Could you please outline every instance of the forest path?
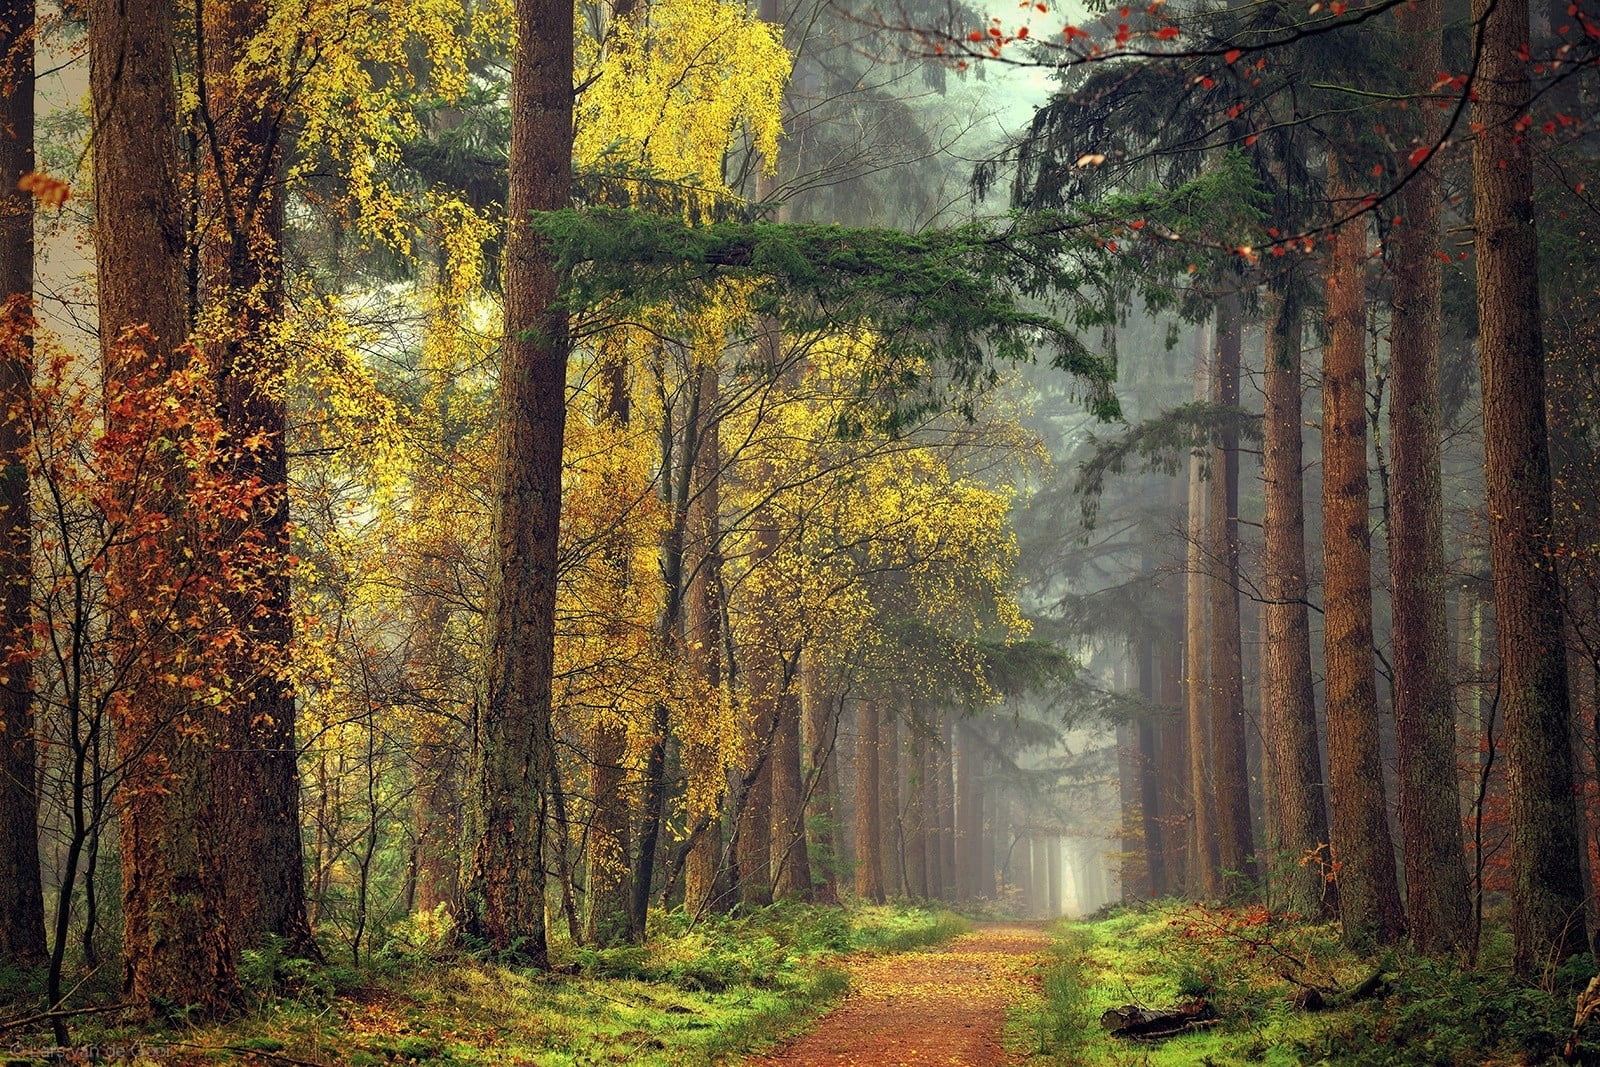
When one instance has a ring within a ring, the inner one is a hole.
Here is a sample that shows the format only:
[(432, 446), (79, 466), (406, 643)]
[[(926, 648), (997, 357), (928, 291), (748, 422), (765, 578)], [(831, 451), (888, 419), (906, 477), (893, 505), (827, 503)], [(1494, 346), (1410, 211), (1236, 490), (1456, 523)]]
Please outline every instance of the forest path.
[(851, 991), (843, 1004), (823, 1017), (814, 1029), (772, 1054), (747, 1061), (747, 1067), (1001, 1067), (1014, 1061), (1000, 1042), (1007, 1008), (1036, 983), (1033, 971), (1050, 941), (1041, 923), (978, 923), (972, 931), (938, 948), (858, 959), (850, 963)]

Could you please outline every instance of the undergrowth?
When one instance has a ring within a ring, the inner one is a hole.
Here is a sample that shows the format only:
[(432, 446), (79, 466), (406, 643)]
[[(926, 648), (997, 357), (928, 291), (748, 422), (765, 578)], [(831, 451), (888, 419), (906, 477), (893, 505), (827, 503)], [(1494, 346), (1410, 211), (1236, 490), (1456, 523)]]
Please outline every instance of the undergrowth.
[[(1333, 1064), (1378, 1067), (1556, 1063), (1570, 1032), (1574, 998), (1596, 971), (1588, 955), (1572, 959), (1542, 987), (1519, 982), (1510, 975), (1500, 939), (1492, 941), (1480, 967), (1468, 969), (1398, 951), (1370, 958), (1343, 949), (1332, 926), (1305, 923), (1252, 906), (1230, 908), (1172, 904), (1118, 912), (1100, 921), (1060, 924), (1050, 958), (1040, 969), (1041, 993), (1012, 1018), (1013, 1039), (1040, 1063), (1166, 1066)], [(1112, 1038), (1098, 1022), (1104, 1011), (1129, 1004), (1160, 1011), (1203, 996), (1222, 1017), (1218, 1025), (1153, 1043)], [(1292, 1005), (1291, 996), (1311, 985), (1325, 991), (1352, 989), (1377, 970), (1385, 977), (1379, 994), (1319, 1012)], [(1600, 1062), (1600, 1044), (1581, 1046), (1582, 1062)]]
[[(389, 942), (362, 969), (293, 959), (272, 943), (246, 957), (241, 973), (253, 999), (250, 1014), (225, 1026), (192, 1027), (158, 1032), (117, 1027), (114, 1017), (86, 1021), (74, 1034), (75, 1045), (116, 1050), (119, 1061), (152, 1064), (241, 1062), (333, 1064), (370, 1067), (383, 1064), (478, 1065), (537, 1064), (542, 1067), (612, 1064), (671, 1067), (720, 1064), (796, 1032), (846, 991), (850, 980), (837, 961), (847, 953), (899, 951), (942, 941), (966, 929), (965, 921), (947, 912), (904, 906), (828, 907), (782, 904), (736, 916), (689, 921), (679, 914), (656, 918), (645, 945), (598, 949), (553, 945), (555, 962), (576, 974), (544, 974), (500, 966), (451, 950), (441, 925), (423, 916), (394, 930)], [(15, 1049), (47, 1055), (49, 1043), (41, 1038), (36, 1049), (14, 1044)]]

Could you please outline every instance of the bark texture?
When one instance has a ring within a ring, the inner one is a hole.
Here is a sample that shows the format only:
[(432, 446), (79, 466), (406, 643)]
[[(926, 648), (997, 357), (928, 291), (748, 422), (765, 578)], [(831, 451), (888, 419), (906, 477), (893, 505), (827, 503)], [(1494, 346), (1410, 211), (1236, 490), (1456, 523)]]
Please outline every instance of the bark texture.
[[(1239, 462), (1237, 425), (1223, 428), (1218, 447), (1213, 450), (1208, 514), (1210, 637), (1210, 708), (1219, 864), (1225, 878), (1224, 892), (1231, 896), (1248, 891), (1256, 876), (1249, 797), (1249, 777), (1245, 743), (1244, 688), (1240, 624), (1238, 503)], [(1237, 294), (1226, 294), (1217, 305), (1216, 354), (1211, 386), (1212, 402), (1222, 408), (1238, 409), (1242, 325)]]
[[(1323, 518), (1325, 570), (1325, 647), (1333, 860), (1337, 864), (1344, 939), (1354, 947), (1393, 943), (1403, 934), (1403, 920), (1383, 786), (1373, 654), (1366, 389), (1364, 264), (1367, 258), (1365, 221), (1343, 224), (1336, 233), (1327, 282), (1328, 341), (1323, 354), (1322, 395)], [(1329, 160), (1329, 196), (1338, 209), (1361, 198), (1346, 161), (1334, 154)]]
[(260, 536), (266, 548), (262, 567), (232, 599), (228, 608), (243, 630), (243, 646), (227, 667), (245, 696), (230, 718), (228, 745), (217, 754), (218, 804), (230, 867), (226, 878), (238, 946), (255, 946), (268, 934), (284, 938), (293, 951), (315, 954), (306, 908), (294, 694), (284, 675), (292, 639), (290, 572), (283, 562), (289, 551), (288, 465), (283, 352), (271, 339), (283, 312), (283, 171), (285, 118), (282, 91), (260, 76), (241, 79), (236, 72), (252, 40), (266, 29), (267, 9), (251, 0), (222, 0), (203, 5), (204, 103), (208, 117), (203, 215), (213, 226), (204, 248), (204, 340), (213, 356), (220, 416), (232, 443), (261, 442), (230, 457), (233, 478), (268, 487), (233, 533), (239, 538)]
[(38, 837), (38, 804), (31, 671), (26, 654), (30, 640), (32, 543), (29, 474), (33, 344), (32, 298), (34, 281), (33, 197), (17, 188), (18, 178), (34, 170), (34, 5), (32, 0), (8, 0), (0, 5), (0, 54), (6, 57), (7, 78), (0, 90), (0, 515), (0, 957), (25, 965), (42, 963), (46, 953)]
[[(1442, 270), (1439, 260), (1440, 182), (1432, 166), (1413, 176), (1401, 194), (1402, 223), (1395, 234), (1390, 353), (1390, 435), (1391, 457), (1389, 543), (1393, 619), (1394, 693), (1400, 822), (1410, 937), (1422, 953), (1440, 955), (1463, 949), (1472, 929), (1457, 780), (1446, 610), (1447, 573), (1445, 564), (1442, 481), (1440, 463), (1439, 344)], [(1395, 12), (1422, 91), (1428, 91), (1442, 60), (1442, 0), (1420, 0)], [(1442, 132), (1442, 111), (1423, 106), (1421, 137), (1431, 145)]]
[(1274, 807), (1271, 872), (1286, 909), (1308, 916), (1329, 916), (1336, 905), (1332, 884), (1326, 879), (1329, 833), (1313, 687), (1306, 570), (1302, 419), (1302, 321), (1296, 295), (1270, 294), (1265, 342), (1264, 492), (1263, 721)]
[[(1188, 474), (1185, 609), (1184, 704), (1188, 735), (1189, 763), (1188, 774), (1191, 803), (1188, 862), (1190, 895), (1199, 898), (1219, 898), (1223, 891), (1218, 856), (1215, 795), (1209, 762), (1212, 744), (1207, 697), (1209, 682), (1207, 643), (1206, 518), (1206, 495), (1202, 457), (1191, 455)], [(1210, 340), (1207, 328), (1197, 330), (1194, 375), (1194, 396), (1197, 401), (1208, 400)]]
[[(183, 484), (179, 470), (165, 469), (142, 507), (165, 510), (174, 520), (169, 531), (123, 546), (107, 568), (113, 623), (135, 658), (128, 691), (116, 710), (118, 756), (127, 768), (119, 803), (123, 891), (123, 984), (126, 997), (149, 1016), (176, 1006), (192, 1006), (200, 1016), (226, 1014), (238, 1001), (235, 960), (212, 780), (213, 750), (227, 727), (177, 686), (160, 681), (160, 665), (176, 661), (176, 634), (137, 622), (149, 612), (186, 613), (183, 604), (150, 604), (155, 571), (169, 573), (183, 545)], [(90, 83), (95, 119), (94, 185), (100, 345), (108, 383), (126, 383), (146, 374), (160, 380), (186, 359), (188, 307), (184, 277), (186, 234), (175, 152), (178, 140), (173, 61), (175, 50), (172, 6), (164, 0), (93, 0), (89, 6)], [(112, 412), (107, 428), (114, 432), (126, 425), (130, 413)]]
[(505, 331), (501, 377), (501, 421), (486, 621), (486, 693), (479, 724), (482, 749), (479, 796), (482, 835), (476, 849), (466, 928), (494, 950), (538, 967), (547, 967), (544, 854), (546, 811), (555, 776), (551, 707), (568, 331), (565, 313), (555, 304), (557, 278), (543, 244), (525, 224), (529, 211), (567, 207), (571, 191), (573, 6), (554, 0), (514, 0), (514, 53), (510, 86), (511, 131), (505, 257)]
[(1556, 569), (1546, 554), (1551, 526), (1551, 473), (1546, 419), (1537, 250), (1530, 145), (1515, 123), (1526, 114), (1530, 92), (1528, 63), (1518, 56), (1528, 43), (1528, 0), (1473, 0), (1472, 14), (1484, 27), (1474, 118), (1481, 131), (1473, 141), (1480, 372), (1482, 381), (1487, 498), (1509, 798), (1514, 963), (1518, 973), (1530, 977), (1584, 947), (1584, 899), (1574, 798), (1566, 662)]

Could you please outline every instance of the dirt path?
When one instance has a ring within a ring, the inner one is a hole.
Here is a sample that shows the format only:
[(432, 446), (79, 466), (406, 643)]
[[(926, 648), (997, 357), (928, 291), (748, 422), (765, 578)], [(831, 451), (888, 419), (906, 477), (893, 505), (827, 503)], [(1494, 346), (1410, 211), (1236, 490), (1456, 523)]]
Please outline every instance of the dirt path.
[(1030, 971), (1050, 939), (1038, 923), (986, 923), (940, 948), (861, 959), (851, 967), (852, 991), (842, 1005), (824, 1017), (815, 1029), (770, 1055), (748, 1061), (747, 1067), (1002, 1067), (1011, 1062), (999, 1041), (1007, 1007), (1034, 982)]

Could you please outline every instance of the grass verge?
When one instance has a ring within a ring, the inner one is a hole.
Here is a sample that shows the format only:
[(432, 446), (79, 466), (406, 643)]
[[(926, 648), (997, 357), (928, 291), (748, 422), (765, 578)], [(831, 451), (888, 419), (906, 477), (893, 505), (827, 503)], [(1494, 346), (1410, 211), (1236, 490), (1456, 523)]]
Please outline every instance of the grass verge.
[(252, 954), (246, 971), (258, 1003), (254, 1012), (225, 1026), (206, 1026), (151, 1032), (87, 1022), (74, 1036), (79, 1045), (116, 1049), (122, 1061), (159, 1065), (224, 1063), (378, 1065), (383, 1064), (488, 1065), (692, 1067), (727, 1063), (797, 1032), (848, 990), (849, 978), (840, 961), (849, 953), (901, 951), (946, 940), (968, 926), (949, 912), (902, 906), (836, 908), (779, 904), (735, 918), (713, 918), (694, 925), (675, 915), (659, 919), (645, 945), (602, 949), (561, 948), (559, 962), (577, 964), (577, 975), (543, 974), (499, 966), (443, 950), (424, 932), (402, 931), (368, 968), (318, 966), (265, 954)]
[[(1121, 912), (1100, 921), (1058, 924), (1050, 957), (1040, 968), (1040, 992), (1015, 1010), (1009, 1025), (1014, 1048), (1026, 1049), (1035, 1064), (1147, 1065), (1154, 1067), (1333, 1064), (1382, 1067), (1555, 1064), (1570, 1034), (1573, 1000), (1596, 970), (1588, 954), (1572, 959), (1539, 987), (1517, 982), (1508, 973), (1505, 938), (1494, 937), (1480, 967), (1468, 969), (1395, 951), (1377, 958), (1344, 950), (1333, 926), (1306, 924), (1256, 907), (1222, 908), (1177, 903)], [(1202, 996), (1222, 1015), (1217, 1026), (1159, 1041), (1133, 1041), (1111, 1037), (1098, 1022), (1104, 1011), (1129, 1004), (1160, 1010)], [(1352, 989), (1379, 970), (1384, 982), (1374, 996), (1309, 1012), (1292, 1001), (1309, 985), (1325, 990)], [(1600, 1062), (1600, 1046), (1592, 1033), (1578, 1051), (1582, 1062)]]

